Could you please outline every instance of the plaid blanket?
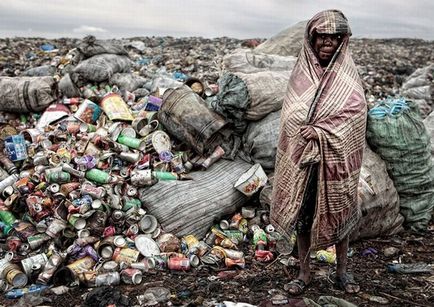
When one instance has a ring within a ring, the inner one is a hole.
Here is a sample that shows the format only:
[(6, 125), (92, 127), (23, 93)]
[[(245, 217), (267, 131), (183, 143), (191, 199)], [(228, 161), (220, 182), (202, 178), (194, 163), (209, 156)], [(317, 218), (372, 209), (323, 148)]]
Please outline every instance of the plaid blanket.
[[(317, 14), (307, 23), (303, 46), (289, 82), (281, 114), (280, 133), (276, 157), (275, 178), (272, 197), (271, 220), (280, 232), (288, 237), (294, 228), (305, 196), (307, 181), (312, 164), (317, 163), (319, 171), (316, 207), (311, 235), (311, 248), (318, 248), (337, 243), (348, 235), (359, 219), (361, 214), (357, 201), (357, 189), (365, 139), (366, 119), (367, 108), (363, 89), (356, 68), (349, 51), (348, 44), (351, 33), (347, 20), (341, 12), (336, 10), (328, 10)], [(310, 43), (315, 32), (344, 35), (341, 43), (327, 68), (322, 68)], [(300, 127), (311, 124), (320, 139), (307, 141), (300, 135)]]

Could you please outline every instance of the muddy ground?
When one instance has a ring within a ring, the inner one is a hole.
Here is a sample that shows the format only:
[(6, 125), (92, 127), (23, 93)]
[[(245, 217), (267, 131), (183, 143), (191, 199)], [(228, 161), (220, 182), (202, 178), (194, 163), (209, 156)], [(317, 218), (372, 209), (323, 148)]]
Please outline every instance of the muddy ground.
[[(355, 275), (361, 287), (361, 292), (356, 295), (346, 294), (333, 285), (331, 275), (335, 266), (312, 261), (313, 281), (303, 296), (317, 301), (319, 297), (324, 295), (342, 298), (358, 306), (434, 306), (434, 274), (401, 274), (391, 273), (386, 270), (386, 264), (399, 260), (403, 263), (414, 263), (419, 262), (432, 263), (434, 251), (434, 225), (430, 225), (430, 231), (423, 235), (404, 233), (386, 238), (368, 239), (350, 244), (353, 254), (349, 259), (349, 268)], [(246, 257), (246, 269), (217, 271), (205, 266), (186, 272), (174, 271), (153, 271), (145, 274), (142, 284), (135, 286), (122, 285), (117, 287), (125, 297), (123, 301), (117, 300), (117, 306), (122, 306), (122, 302), (130, 306), (139, 304), (138, 297), (151, 287), (163, 287), (170, 291), (169, 302), (161, 303), (160, 306), (172, 305), (181, 306), (213, 306), (224, 301), (243, 302), (257, 305), (280, 294), (287, 296), (283, 286), (292, 278), (296, 276), (297, 266), (286, 267), (278, 260), (267, 264), (261, 263)], [(34, 301), (42, 305), (61, 307), (78, 306), (105, 306), (116, 302), (111, 300), (116, 291), (110, 288), (102, 289), (106, 300), (102, 302), (94, 299), (86, 299), (86, 295), (93, 289), (83, 288), (72, 288), (68, 293), (58, 296), (48, 292)], [(395, 247), (400, 250), (396, 255), (387, 257), (382, 253), (386, 247)], [(0, 302), (4, 307), (26, 302), (22, 300), (6, 300), (2, 298)], [(370, 253), (366, 254), (368, 248), (372, 248)]]

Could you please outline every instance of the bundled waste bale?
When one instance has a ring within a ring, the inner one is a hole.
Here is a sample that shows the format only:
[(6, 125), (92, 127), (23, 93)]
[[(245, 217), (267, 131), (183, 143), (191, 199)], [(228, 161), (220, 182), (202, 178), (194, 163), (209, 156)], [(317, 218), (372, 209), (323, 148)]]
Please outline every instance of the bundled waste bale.
[(221, 160), (210, 167), (207, 171), (190, 173), (194, 180), (188, 181), (161, 181), (157, 184), (144, 190), (140, 198), (143, 203), (145, 203), (150, 213), (156, 217), (166, 232), (172, 233), (178, 236), (193, 234), (200, 238), (204, 236), (214, 221), (219, 219), (223, 216), (234, 212), (247, 202), (247, 197), (233, 187), (235, 183), (243, 173), (247, 171), (252, 165), (239, 160), (232, 161), (226, 160)]
[(264, 71), (288, 71), (292, 70), (296, 62), (297, 58), (292, 56), (283, 56), (266, 54), (244, 49), (237, 49), (236, 51), (223, 57), (223, 65), (225, 70), (231, 72), (238, 72), (247, 74), (259, 72)]
[(90, 35), (85, 37), (84, 37), (80, 44), (79, 44), (77, 48), (84, 57), (89, 58), (101, 54), (127, 55), (128, 53), (121, 43), (121, 42), (113, 40), (97, 40), (94, 36)]
[(58, 96), (57, 83), (53, 77), (47, 77), (17, 77), (13, 78), (9, 77), (0, 77), (0, 111), (19, 112), (38, 112), (43, 110), (52, 103), (56, 101)]
[(390, 99), (378, 102), (368, 113), (367, 139), (372, 148), (386, 163), (388, 171), (400, 196), (400, 203), (401, 213), (405, 218), (405, 224), (413, 230), (418, 231), (426, 230), (434, 207), (434, 170), (431, 158), (431, 151), (430, 138), (420, 117), (418, 108), (413, 102), (402, 99)]
[(423, 118), (427, 117), (432, 111), (433, 106), (434, 92), (434, 64), (418, 69), (412, 74), (411, 74), (403, 84), (401, 90), (401, 95), (409, 99), (414, 101), (418, 106), (420, 110), (422, 117)]
[(27, 70), (23, 72), (23, 76), (34, 77), (48, 76), (52, 76), (54, 75), (56, 71), (56, 67), (51, 65), (44, 65), (42, 66), (34, 67)]
[(239, 154), (247, 161), (253, 163), (260, 163), (265, 170), (270, 170), (274, 169), (276, 152), (279, 132), (280, 115), (281, 111), (277, 111), (271, 113), (261, 120), (259, 121), (250, 122), (248, 127), (243, 137), (243, 151)]
[(247, 126), (247, 121), (254, 121), (262, 119), (270, 113), (281, 109), (291, 71), (263, 71), (249, 74), (237, 73), (225, 73), (219, 80), (219, 92), (214, 96), (206, 100), (215, 111), (225, 117), (229, 122), (233, 123), (236, 132), (242, 134)]
[(75, 97), (79, 97), (80, 95), (80, 91), (71, 78), (71, 74), (65, 74), (61, 79), (59, 82), (58, 86), (61, 93), (63, 95), (68, 98)]
[(109, 84), (112, 85), (117, 85), (119, 89), (124, 90), (126, 90), (132, 92), (141, 87), (147, 82), (147, 79), (136, 74), (130, 73), (117, 73), (110, 77)]
[(402, 226), (404, 218), (400, 213), (399, 198), (398, 194), (387, 172), (386, 165), (384, 161), (368, 147), (366, 147), (364, 153), (363, 161), (359, 180), (358, 191), (359, 202), (362, 212), (362, 217), (359, 223), (352, 232), (351, 239), (353, 241), (364, 238), (393, 235), (404, 229)]
[(274, 36), (268, 39), (257, 47), (256, 46), (255, 51), (270, 54), (274, 54), (282, 56), (298, 56), (299, 51), (300, 52), (307, 23), (307, 21), (302, 21), (280, 32)]
[(79, 75), (81, 79), (98, 82), (104, 81), (108, 80), (112, 76), (117, 73), (128, 72), (131, 66), (131, 60), (126, 56), (122, 56), (111, 54), (101, 54), (82, 61), (74, 68), (73, 72)]

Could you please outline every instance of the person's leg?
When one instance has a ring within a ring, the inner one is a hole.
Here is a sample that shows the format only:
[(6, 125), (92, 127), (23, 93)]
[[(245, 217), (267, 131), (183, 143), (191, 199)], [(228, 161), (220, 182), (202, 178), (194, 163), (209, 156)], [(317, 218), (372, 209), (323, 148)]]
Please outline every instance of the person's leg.
[[(304, 287), (310, 283), (310, 258), (309, 254), (310, 244), (310, 233), (302, 233), (297, 236), (297, 241), (298, 253), (300, 264), (300, 269), (297, 277), (295, 280), (288, 284), (288, 292), (292, 294), (300, 294), (304, 291)], [(302, 283), (298, 282), (302, 280)]]
[(347, 256), (349, 245), (349, 237), (346, 237), (340, 242), (336, 244), (337, 266), (336, 274), (337, 280), (347, 293), (356, 293), (360, 291), (360, 286), (354, 282), (354, 280), (347, 273), (347, 266), (348, 256)]

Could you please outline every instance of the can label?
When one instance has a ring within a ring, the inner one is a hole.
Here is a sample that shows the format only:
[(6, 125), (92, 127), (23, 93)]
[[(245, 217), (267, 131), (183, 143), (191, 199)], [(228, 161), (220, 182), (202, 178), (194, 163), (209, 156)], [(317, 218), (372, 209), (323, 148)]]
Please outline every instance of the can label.
[(121, 96), (115, 93), (112, 93), (107, 95), (101, 100), (101, 104), (102, 108), (107, 116), (111, 121), (116, 120), (120, 120), (131, 121), (135, 118), (132, 115), (128, 106), (122, 98)]
[(109, 182), (110, 176), (109, 174), (105, 172), (98, 169), (91, 169), (86, 172), (86, 178), (90, 180), (98, 183), (102, 183), (104, 184)]
[(101, 108), (96, 104), (90, 100), (86, 99), (80, 105), (77, 111), (75, 112), (74, 117), (85, 123), (95, 123), (98, 119), (100, 116), (102, 112)]
[(42, 253), (22, 260), (21, 262), (24, 272), (29, 276), (32, 272), (32, 267), (35, 265), (39, 265), (43, 268), (47, 262), (48, 260), (46, 254)]
[(5, 149), (7, 153), (7, 154), (11, 161), (18, 161), (27, 159), (28, 155), (27, 154), (27, 148), (25, 142), (24, 136), (22, 135), (12, 135), (14, 136), (10, 136), (6, 137), (4, 142), (5, 144)]
[(93, 269), (91, 268), (95, 265), (95, 261), (89, 256), (86, 256), (86, 257), (79, 259), (72, 263), (66, 266), (71, 270), (71, 271), (77, 275), (78, 274), (83, 273), (87, 271)]
[(190, 262), (188, 258), (176, 257), (170, 257), (168, 260), (168, 268), (171, 270), (189, 270), (190, 268)]
[(58, 171), (60, 172), (56, 172), (50, 173), (47, 177), (49, 178), (47, 178), (50, 183), (67, 183), (71, 181), (71, 178), (69, 173), (62, 171)]
[(22, 272), (20, 271), (18, 266), (14, 265), (13, 266), (8, 272), (7, 271), (6, 278), (7, 282), (15, 287), (23, 287), (27, 284), (28, 280), (27, 276)]
[(140, 252), (137, 250), (129, 248), (122, 248), (117, 252), (113, 254), (113, 260), (117, 262), (117, 263), (124, 262), (128, 264), (130, 264), (136, 262), (137, 262), (138, 258), (139, 258)]

